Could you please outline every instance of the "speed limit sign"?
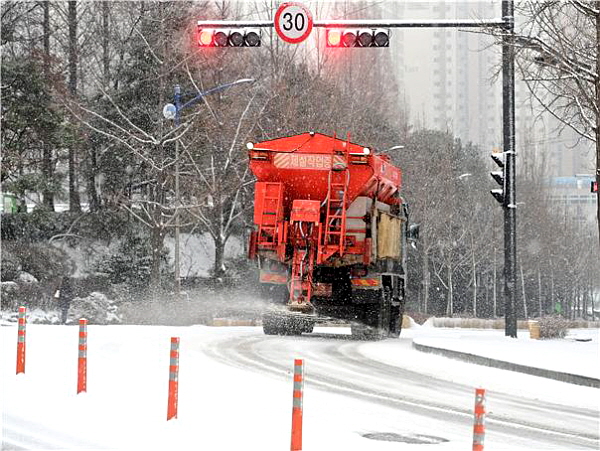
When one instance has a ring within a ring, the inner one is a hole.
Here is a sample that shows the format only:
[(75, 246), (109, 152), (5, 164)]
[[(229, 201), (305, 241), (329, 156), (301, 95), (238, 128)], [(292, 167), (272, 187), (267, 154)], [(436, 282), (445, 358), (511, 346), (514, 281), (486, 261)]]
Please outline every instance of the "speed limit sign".
[(275, 29), (280, 38), (289, 43), (299, 43), (303, 41), (310, 35), (313, 25), (312, 16), (309, 9), (300, 3), (292, 2), (287, 2), (280, 5), (275, 14), (274, 23)]

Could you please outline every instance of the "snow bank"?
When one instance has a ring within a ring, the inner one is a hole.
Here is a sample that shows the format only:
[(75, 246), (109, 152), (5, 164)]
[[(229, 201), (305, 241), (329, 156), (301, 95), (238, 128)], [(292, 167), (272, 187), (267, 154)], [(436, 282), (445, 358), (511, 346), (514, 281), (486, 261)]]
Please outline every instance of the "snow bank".
[[(565, 339), (558, 339), (538, 340), (530, 339), (528, 331), (518, 331), (518, 339), (506, 337), (503, 330), (471, 330), (437, 329), (439, 333), (429, 328), (427, 333), (415, 333), (414, 341), (422, 345), (462, 352), (523, 365), (597, 378), (600, 378), (600, 349), (598, 345), (599, 329), (571, 329)], [(575, 339), (589, 339), (590, 341), (582, 342)]]

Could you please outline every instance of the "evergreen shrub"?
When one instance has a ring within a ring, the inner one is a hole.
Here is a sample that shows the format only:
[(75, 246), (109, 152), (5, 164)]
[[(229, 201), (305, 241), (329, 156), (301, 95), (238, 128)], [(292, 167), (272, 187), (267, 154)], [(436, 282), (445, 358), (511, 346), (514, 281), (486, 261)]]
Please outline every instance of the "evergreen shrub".
[(93, 292), (88, 296), (75, 298), (72, 302), (68, 313), (67, 324), (77, 324), (80, 318), (86, 318), (89, 324), (102, 324), (100, 325), (119, 323), (121, 322), (118, 312), (118, 308), (116, 304), (108, 298), (105, 294), (97, 292)]
[[(97, 263), (95, 269), (100, 275), (104, 275), (115, 290), (121, 294), (120, 298), (127, 300), (134, 300), (147, 291), (150, 281), (152, 266), (150, 233), (144, 228), (139, 226), (129, 228), (121, 239), (115, 250)], [(172, 279), (168, 264), (168, 249), (163, 248), (160, 261), (161, 279), (171, 284)]]
[(559, 316), (548, 316), (537, 319), (540, 329), (540, 339), (557, 338), (564, 338), (566, 334), (569, 324), (567, 320)]

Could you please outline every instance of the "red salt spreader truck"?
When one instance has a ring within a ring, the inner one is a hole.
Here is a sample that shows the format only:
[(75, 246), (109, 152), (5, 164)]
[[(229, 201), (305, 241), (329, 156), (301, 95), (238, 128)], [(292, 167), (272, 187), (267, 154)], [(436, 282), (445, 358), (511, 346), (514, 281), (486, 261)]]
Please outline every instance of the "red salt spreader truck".
[(292, 335), (312, 331), (315, 323), (336, 320), (350, 321), (353, 336), (360, 339), (374, 339), (399, 336), (405, 301), (407, 236), (417, 236), (417, 226), (408, 227), (408, 206), (400, 195), (401, 171), (391, 163), (387, 154), (375, 154), (370, 148), (331, 136), (311, 132), (247, 145), (250, 169), (255, 176), (254, 230), (250, 236), (249, 257), (258, 262), (262, 295), (270, 303), (263, 316), (264, 334)]

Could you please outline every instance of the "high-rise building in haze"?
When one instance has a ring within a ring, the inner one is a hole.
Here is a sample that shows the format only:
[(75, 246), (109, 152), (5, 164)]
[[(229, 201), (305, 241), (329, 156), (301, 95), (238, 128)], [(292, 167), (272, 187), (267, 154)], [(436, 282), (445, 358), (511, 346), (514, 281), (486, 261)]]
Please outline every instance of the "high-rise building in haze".
[[(502, 149), (502, 115), (501, 50), (491, 37), (475, 29), (465, 30), (446, 28), (410, 29), (393, 29), (392, 48), (400, 94), (398, 98), (401, 107), (406, 109), (409, 120), (416, 129), (425, 128), (449, 131), (464, 142), (473, 142), (486, 154), (496, 148)], [(597, 199), (590, 191), (589, 185), (594, 169), (594, 156), (592, 143), (584, 140), (548, 113), (544, 113), (516, 72), (515, 117), (517, 160), (518, 171), (530, 179), (543, 177), (550, 190), (550, 198), (557, 210), (579, 222), (594, 222)], [(500, 0), (462, 1), (409, 1), (385, 2), (381, 7), (382, 17), (408, 19), (485, 19), (502, 17)]]
[[(501, 87), (499, 78), (494, 76), (499, 69), (500, 51), (493, 43), (492, 38), (475, 30), (462, 30), (447, 28), (411, 29), (394, 29), (393, 43), (397, 60), (397, 75), (399, 84), (404, 91), (399, 100), (406, 104), (412, 121), (417, 128), (429, 128), (450, 131), (465, 142), (470, 141), (484, 149), (500, 147), (502, 142)], [(387, 4), (385, 14), (404, 19), (448, 19), (465, 18), (478, 19), (499, 17), (500, 13), (500, 2), (476, 2), (411, 1)]]
[[(391, 46), (399, 88), (399, 105), (407, 109), (410, 121), (415, 127), (450, 131), (464, 142), (476, 143), (485, 153), (502, 146), (502, 113), (501, 50), (491, 37), (477, 29), (454, 29), (450, 28), (394, 29)], [(536, 161), (544, 160), (548, 176), (571, 176), (577, 173), (588, 173), (593, 170), (590, 144), (582, 141), (569, 129), (562, 130), (557, 120), (541, 111), (517, 73), (516, 94), (516, 133), (518, 158), (541, 155)], [(501, 4), (500, 0), (462, 1), (409, 1), (386, 2), (381, 5), (381, 17), (405, 19), (488, 19), (501, 17)]]

